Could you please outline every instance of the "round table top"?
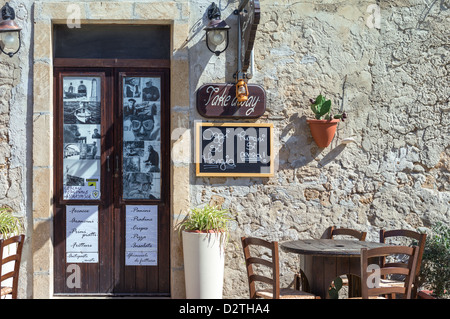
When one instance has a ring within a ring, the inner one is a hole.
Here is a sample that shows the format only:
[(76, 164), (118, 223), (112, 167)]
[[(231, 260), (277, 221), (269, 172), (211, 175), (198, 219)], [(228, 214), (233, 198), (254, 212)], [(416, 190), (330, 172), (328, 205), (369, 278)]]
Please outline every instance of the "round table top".
[(305, 239), (303, 240), (296, 240), (280, 243), (280, 246), (284, 251), (307, 255), (325, 255), (337, 257), (339, 256), (352, 257), (359, 257), (361, 249), (364, 248), (370, 249), (387, 245), (383, 243), (353, 240), (318, 239)]

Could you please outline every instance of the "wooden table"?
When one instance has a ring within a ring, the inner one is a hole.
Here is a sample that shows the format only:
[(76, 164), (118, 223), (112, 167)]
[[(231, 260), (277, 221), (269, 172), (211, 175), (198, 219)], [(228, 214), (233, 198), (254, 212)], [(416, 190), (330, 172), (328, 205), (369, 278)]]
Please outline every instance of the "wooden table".
[(312, 293), (324, 299), (329, 298), (328, 292), (330, 284), (335, 278), (341, 275), (352, 274), (360, 277), (360, 254), (361, 248), (366, 248), (370, 249), (387, 245), (382, 243), (350, 240), (316, 239), (307, 239), (305, 240), (297, 240), (281, 243), (280, 246), (284, 251), (302, 255), (300, 266), (307, 278)]

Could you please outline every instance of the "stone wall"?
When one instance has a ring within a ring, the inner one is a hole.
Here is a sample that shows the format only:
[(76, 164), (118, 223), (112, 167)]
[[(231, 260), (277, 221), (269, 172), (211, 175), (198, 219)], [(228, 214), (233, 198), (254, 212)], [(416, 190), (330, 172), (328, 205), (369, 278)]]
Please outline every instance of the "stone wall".
[[(174, 20), (173, 54), (172, 93), (172, 136), (173, 214), (175, 223), (183, 210), (214, 200), (231, 210), (235, 219), (227, 252), (224, 297), (247, 298), (247, 283), (239, 237), (246, 235), (281, 241), (299, 238), (319, 237), (330, 224), (368, 231), (368, 240), (378, 240), (379, 229), (428, 227), (438, 220), (450, 223), (449, 79), (448, 75), (450, 2), (446, 0), (337, 1), (333, 0), (300, 1), (286, 0), (261, 0), (261, 19), (255, 43), (255, 73), (249, 83), (261, 84), (267, 93), (267, 113), (257, 121), (273, 123), (276, 129), (277, 171), (274, 178), (196, 178), (192, 157), (192, 136), (186, 133), (200, 117), (195, 108), (195, 92), (202, 84), (210, 82), (232, 82), (236, 66), (236, 36), (232, 31), (230, 48), (218, 57), (206, 50), (203, 28), (207, 22), (206, 12), (211, 0), (174, 1), (167, 8), (158, 1), (113, 1), (122, 4), (113, 9), (108, 2), (85, 1), (83, 7), (88, 9), (84, 18), (108, 21), (139, 19), (152, 22)], [(66, 19), (67, 11), (55, 1), (11, 0), (23, 32), (21, 53), (11, 59), (0, 54), (0, 204), (7, 204), (25, 218), (28, 237), (24, 254), (20, 297), (39, 296), (51, 296), (51, 180), (51, 96), (51, 18)], [(309, 100), (321, 93), (333, 100), (334, 110), (343, 108), (350, 117), (339, 125), (336, 137), (329, 147), (321, 149), (315, 145), (306, 122), (311, 116)], [(172, 251), (173, 297), (182, 297), (182, 265), (180, 240), (173, 234)], [(289, 282), (298, 266), (298, 258), (281, 252), (281, 272), (285, 283)], [(236, 27), (236, 18), (232, 13), (239, 0), (217, 1), (229, 26)], [(158, 4), (162, 10), (135, 11), (144, 3)], [(341, 144), (343, 138), (353, 138), (355, 143)], [(186, 78), (190, 79), (187, 92)], [(122, 18), (126, 11), (130, 17)], [(172, 9), (178, 6), (179, 14)]]
[[(250, 82), (263, 85), (267, 94), (267, 117), (258, 121), (274, 123), (277, 131), (278, 169), (276, 176), (268, 179), (248, 178), (197, 178), (191, 174), (191, 191), (192, 205), (199, 205), (213, 198), (224, 202), (223, 206), (230, 208), (236, 220), (233, 225), (232, 240), (228, 249), (224, 295), (228, 297), (248, 297), (244, 263), (239, 240), (240, 236), (254, 236), (281, 241), (301, 238), (320, 237), (328, 226), (334, 225), (368, 231), (368, 240), (378, 241), (379, 229), (428, 227), (436, 221), (450, 222), (450, 195), (449, 172), (450, 168), (449, 83), (448, 70), (450, 1), (261, 1), (261, 18), (255, 45), (256, 72)], [(308, 100), (321, 93), (332, 99), (335, 113), (343, 107), (350, 118), (340, 123), (334, 142), (325, 149), (318, 148), (312, 139), (306, 119), (311, 117)], [(299, 258), (282, 252), (282, 275), (287, 283), (292, 280)], [(211, 72), (222, 63), (227, 69), (230, 62), (218, 60), (205, 66), (205, 73)], [(344, 138), (353, 138), (357, 143), (340, 144)], [(197, 53), (191, 51), (191, 67)], [(190, 87), (193, 96), (197, 87)], [(192, 118), (201, 119), (192, 111)]]
[[(28, 273), (31, 266), (28, 256), (30, 255), (29, 242), (29, 236), (32, 228), (29, 223), (31, 210), (31, 203), (29, 191), (31, 186), (29, 177), (31, 161), (31, 150), (29, 141), (31, 122), (30, 113), (31, 105), (28, 76), (29, 68), (29, 54), (18, 54), (11, 58), (1, 52), (0, 57), (0, 206), (7, 206), (12, 208), (15, 215), (23, 219), (26, 237), (23, 253), (25, 257), (21, 265), (21, 272), (24, 274)], [(31, 22), (30, 17), (31, 5), (22, 1), (16, 3), (10, 2), (16, 11), (16, 21), (22, 28), (22, 51), (28, 52), (30, 45), (30, 36)], [(20, 277), (19, 295), (23, 298), (29, 296), (29, 286), (30, 277), (24, 276)], [(7, 1), (0, 1), (1, 8)]]

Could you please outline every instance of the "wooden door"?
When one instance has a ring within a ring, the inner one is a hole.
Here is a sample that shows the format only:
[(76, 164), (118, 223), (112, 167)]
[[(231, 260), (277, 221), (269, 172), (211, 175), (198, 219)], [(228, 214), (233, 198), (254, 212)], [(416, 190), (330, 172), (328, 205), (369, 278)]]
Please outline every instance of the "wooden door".
[(54, 208), (54, 294), (109, 295), (168, 295), (170, 291), (169, 194), (169, 125), (169, 74), (167, 69), (137, 68), (55, 68), (54, 185), (55, 189)]

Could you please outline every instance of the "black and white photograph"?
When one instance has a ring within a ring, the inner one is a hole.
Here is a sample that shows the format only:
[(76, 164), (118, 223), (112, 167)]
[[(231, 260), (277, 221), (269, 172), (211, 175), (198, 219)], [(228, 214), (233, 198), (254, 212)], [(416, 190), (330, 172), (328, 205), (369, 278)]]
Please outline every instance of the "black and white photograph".
[(64, 124), (63, 143), (83, 143), (92, 144), (96, 141), (97, 147), (100, 147), (101, 128), (100, 125), (94, 124), (90, 125), (68, 124)]
[[(64, 151), (63, 158), (63, 176), (65, 189), (64, 194), (64, 199), (96, 199), (100, 191), (99, 184), (101, 151), (100, 134), (100, 125), (91, 125), (65, 124), (63, 138)], [(94, 183), (87, 183), (90, 179)], [(70, 186), (77, 186), (75, 188)]]
[(64, 94), (63, 99), (64, 121), (65, 124), (100, 124), (101, 118), (101, 79), (96, 77), (64, 77), (63, 82)]
[(124, 97), (131, 98), (140, 98), (142, 90), (141, 85), (141, 78), (137, 77), (127, 77), (125, 78), (124, 79)]
[(160, 172), (160, 143), (158, 142), (146, 142), (145, 145), (146, 145), (145, 152), (143, 158), (144, 159), (141, 163), (141, 171), (144, 172)]
[(144, 141), (125, 141), (124, 144), (124, 157), (136, 156), (143, 157), (145, 152), (144, 148), (145, 146)]
[[(70, 159), (64, 159), (63, 176), (64, 193), (63, 198), (66, 199), (81, 199), (92, 200), (99, 199), (100, 195), (100, 160), (86, 159), (87, 160)], [(88, 144), (77, 144), (86, 148)]]
[(161, 113), (160, 90), (160, 78), (140, 77), (127, 77), (123, 79), (123, 173), (124, 193), (123, 195), (125, 199), (160, 199), (160, 173), (161, 169), (160, 156), (161, 151), (160, 136), (160, 119)]
[[(159, 199), (160, 190), (160, 186), (159, 182), (160, 178), (160, 174), (152, 174), (155, 173), (160, 173), (160, 142), (142, 141), (126, 141), (124, 144), (123, 170), (124, 174), (124, 198), (129, 199)], [(145, 198), (149, 193), (151, 196)]]
[(160, 78), (142, 78), (143, 86), (142, 90), (143, 96), (143, 101), (160, 101)]
[(65, 77), (63, 80), (63, 87), (64, 91), (63, 100), (63, 108), (64, 114), (63, 123), (63, 145), (64, 149), (63, 160), (63, 173), (64, 199), (98, 199), (100, 195), (101, 122), (101, 94), (100, 90), (101, 84), (101, 79), (97, 77)]
[(100, 102), (101, 96), (101, 79), (98, 77), (69, 77), (65, 76), (63, 80), (63, 87), (64, 91), (63, 100), (66, 101), (83, 101)]
[(160, 174), (158, 173), (127, 172), (124, 172), (123, 193), (123, 199), (160, 199)]
[(101, 102), (77, 101), (63, 101), (64, 119), (64, 124), (101, 124)]
[[(64, 171), (64, 178), (69, 176), (79, 178), (84, 180), (100, 176), (100, 161), (96, 160), (86, 160), (82, 161), (75, 159), (66, 159), (64, 162), (63, 173)], [(85, 184), (78, 184), (77, 182), (77, 186), (82, 186)], [(75, 186), (72, 184), (65, 184), (71, 186)]]
[(124, 165), (123, 163), (124, 168), (124, 172), (140, 172), (140, 166), (141, 158), (139, 157), (134, 156), (130, 157), (124, 157)]

